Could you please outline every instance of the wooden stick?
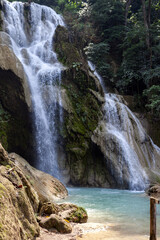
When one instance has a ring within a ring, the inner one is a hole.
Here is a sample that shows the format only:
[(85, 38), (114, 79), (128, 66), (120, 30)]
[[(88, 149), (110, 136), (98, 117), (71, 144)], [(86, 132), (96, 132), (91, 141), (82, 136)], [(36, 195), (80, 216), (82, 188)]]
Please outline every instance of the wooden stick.
[(154, 198), (150, 198), (150, 240), (157, 240), (156, 235), (156, 200)]

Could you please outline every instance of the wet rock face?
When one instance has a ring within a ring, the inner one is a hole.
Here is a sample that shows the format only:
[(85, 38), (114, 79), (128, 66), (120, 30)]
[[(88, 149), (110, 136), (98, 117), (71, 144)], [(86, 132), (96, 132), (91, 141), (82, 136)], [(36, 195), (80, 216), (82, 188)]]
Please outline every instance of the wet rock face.
[[(26, 77), (23, 67), (21, 63), (16, 56), (13, 51), (10, 47), (11, 42), (10, 38), (7, 33), (1, 32), (0, 33), (0, 68), (3, 70), (9, 70), (15, 75), (14, 79), (15, 77), (17, 84), (21, 85), (21, 89), (19, 89), (19, 91), (17, 95), (17, 99), (20, 94), (20, 100), (24, 102), (27, 106), (29, 108), (31, 108), (31, 103), (30, 92)], [(12, 81), (10, 80), (13, 78), (13, 74), (12, 77), (9, 75), (8, 80)], [(2, 81), (6, 80), (4, 79), (4, 77)]]
[(33, 144), (32, 130), (31, 119), (31, 104), (30, 93), (25, 74), (23, 68), (21, 64), (13, 52), (10, 47), (11, 43), (9, 35), (3, 32), (0, 32), (0, 110), (0, 140), (5, 148), (9, 151), (15, 151), (20, 154), (30, 159), (33, 154), (32, 144)]
[(112, 94), (108, 97), (109, 94), (106, 94), (106, 102), (104, 108), (106, 115), (104, 115), (104, 119), (99, 122), (98, 126), (94, 132), (91, 138), (94, 143), (99, 147), (101, 152), (103, 153), (106, 166), (110, 173), (110, 175), (114, 177), (116, 184), (119, 188), (131, 188), (133, 189), (140, 188), (144, 189), (146, 185), (149, 181), (153, 182), (156, 175), (156, 170), (154, 169), (159, 169), (160, 157), (160, 150), (155, 146), (150, 138), (145, 131), (140, 122), (135, 116), (127, 107), (122, 97), (115, 94)]
[(6, 70), (0, 69), (0, 90), (1, 94), (0, 96), (0, 100), (4, 108), (9, 112), (16, 117), (23, 118), (21, 119), (25, 120), (27, 116), (28, 119), (28, 108), (25, 99), (24, 94), (24, 90), (20, 80), (11, 70)]
[(99, 120), (102, 116), (101, 107), (104, 101), (102, 89), (97, 79), (89, 69), (85, 58), (75, 39), (71, 37), (67, 29), (63, 27), (59, 26), (56, 30), (54, 41), (55, 41), (54, 47), (58, 54), (58, 59), (68, 68), (62, 72), (62, 106), (64, 110), (64, 123), (63, 130), (61, 133), (63, 140), (66, 153), (65, 167), (69, 173), (68, 183), (79, 186), (97, 186), (109, 187), (113, 179), (108, 175), (108, 171), (105, 167), (103, 160), (103, 154), (101, 154), (98, 147), (92, 143), (91, 138), (92, 132), (96, 129)]

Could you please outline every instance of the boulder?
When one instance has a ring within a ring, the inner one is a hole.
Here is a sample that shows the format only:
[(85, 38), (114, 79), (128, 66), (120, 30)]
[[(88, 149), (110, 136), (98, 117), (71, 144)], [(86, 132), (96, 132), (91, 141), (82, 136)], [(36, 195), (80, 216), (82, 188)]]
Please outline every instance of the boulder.
[(48, 174), (36, 169), (33, 167), (24, 159), (17, 154), (16, 153), (13, 153), (9, 154), (10, 157), (15, 164), (16, 166), (20, 167), (25, 175), (32, 185), (36, 191), (39, 197), (40, 201), (40, 203), (51, 201), (52, 203), (55, 199), (59, 198), (63, 198), (67, 197), (68, 193), (67, 190), (63, 184), (57, 179)]
[(48, 216), (52, 214), (55, 214), (66, 220), (70, 221), (68, 222), (82, 223), (86, 223), (88, 219), (88, 217), (87, 213), (85, 209), (74, 204), (67, 203), (59, 204), (48, 202), (46, 203), (44, 203), (41, 208), (39, 214), (42, 216)]
[(72, 228), (70, 224), (66, 221), (64, 220), (60, 217), (54, 214), (51, 214), (50, 217), (46, 218), (44, 218), (39, 222), (41, 223), (39, 223), (41, 227), (48, 229), (48, 230), (53, 228), (57, 229), (58, 232), (63, 233), (70, 233), (72, 232)]
[(84, 208), (76, 206), (77, 205), (66, 203), (64, 203), (59, 205), (60, 210), (58, 214), (63, 218), (68, 220), (69, 222), (82, 223), (86, 223), (88, 219), (88, 216), (86, 210)]
[(55, 203), (47, 202), (45, 204), (44, 202), (40, 210), (39, 214), (42, 216), (48, 215), (46, 216), (48, 216), (52, 214), (58, 214), (59, 210), (59, 205)]

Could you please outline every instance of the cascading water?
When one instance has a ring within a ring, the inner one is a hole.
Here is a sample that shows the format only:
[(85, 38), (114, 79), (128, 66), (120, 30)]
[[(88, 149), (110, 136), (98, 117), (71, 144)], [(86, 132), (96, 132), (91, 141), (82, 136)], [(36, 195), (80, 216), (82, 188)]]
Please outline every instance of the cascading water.
[[(104, 142), (105, 147), (103, 151), (107, 159), (107, 166), (110, 166), (111, 173), (117, 179), (117, 183), (119, 187), (126, 187), (132, 189), (140, 190), (145, 188), (148, 181), (148, 177), (145, 168), (155, 168), (154, 152), (160, 156), (160, 149), (154, 145), (152, 141), (149, 137), (145, 132), (140, 122), (124, 103), (122, 97), (115, 94), (111, 94), (106, 92), (104, 85), (103, 80), (100, 75), (96, 72), (95, 67), (91, 62), (88, 62), (90, 68), (94, 73), (99, 80), (105, 94), (104, 115), (103, 123), (105, 122), (104, 132), (105, 144)], [(93, 138), (97, 135), (102, 135), (102, 132), (98, 133), (98, 130), (96, 130), (95, 135), (92, 139), (94, 142), (98, 140)], [(115, 154), (112, 153), (115, 152)]]
[(16, 2), (10, 3), (4, 0), (3, 4), (4, 10), (4, 31), (9, 34), (12, 44), (12, 48), (15, 54), (23, 65), (29, 84), (32, 97), (34, 121), (37, 155), (37, 160), (36, 167), (60, 179), (59, 167), (57, 161), (57, 129), (55, 125), (56, 118), (60, 125), (63, 117), (61, 108), (59, 106), (61, 103), (60, 89), (59, 89), (61, 82), (61, 71), (63, 67), (58, 61), (56, 54), (53, 50), (53, 38), (57, 25), (65, 25), (60, 15), (56, 14), (56, 12), (50, 8), (33, 3), (28, 5), (20, 2)]

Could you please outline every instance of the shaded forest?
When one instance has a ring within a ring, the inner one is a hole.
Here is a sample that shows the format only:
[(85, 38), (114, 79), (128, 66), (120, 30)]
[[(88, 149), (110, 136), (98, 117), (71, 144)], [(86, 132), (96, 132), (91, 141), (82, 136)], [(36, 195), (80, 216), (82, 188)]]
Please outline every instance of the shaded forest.
[(128, 0), (124, 1), (120, 0), (90, 0), (86, 1), (68, 0), (36, 0), (35, 2), (49, 6), (55, 9), (57, 12), (62, 13), (71, 32), (73, 32), (77, 39), (86, 56), (95, 64), (98, 71), (103, 78), (107, 86), (117, 89), (120, 94), (134, 95), (137, 108), (150, 112), (154, 118), (159, 119), (160, 117), (160, 31), (160, 2), (157, 0)]

